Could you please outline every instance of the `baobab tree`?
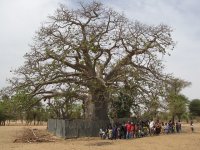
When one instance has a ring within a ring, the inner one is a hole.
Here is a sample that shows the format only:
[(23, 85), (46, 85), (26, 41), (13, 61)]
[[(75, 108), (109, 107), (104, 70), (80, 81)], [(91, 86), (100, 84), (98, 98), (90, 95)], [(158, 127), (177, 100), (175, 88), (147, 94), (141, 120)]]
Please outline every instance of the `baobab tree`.
[[(137, 21), (131, 21), (123, 15), (110, 8), (105, 7), (102, 3), (94, 2), (88, 4), (80, 3), (80, 7), (75, 10), (71, 10), (62, 5), (57, 9), (54, 15), (50, 16), (47, 22), (43, 24), (34, 37), (34, 41), (31, 47), (31, 51), (24, 56), (26, 60), (24, 65), (15, 71), (16, 77), (10, 80), (14, 90), (25, 90), (30, 97), (37, 97), (41, 100), (52, 99), (56, 97), (66, 97), (68, 94), (76, 100), (83, 102), (85, 110), (86, 118), (91, 119), (108, 120), (108, 106), (112, 93), (112, 89), (125, 84), (129, 80), (140, 79), (136, 84), (144, 91), (147, 87), (145, 84), (149, 83), (149, 89), (156, 86), (164, 74), (162, 72), (162, 56), (166, 54), (175, 46), (171, 36), (172, 29), (166, 25), (161, 24), (156, 26), (143, 24)], [(143, 81), (143, 85), (139, 85), (141, 80)], [(69, 86), (72, 90), (69, 92)]]

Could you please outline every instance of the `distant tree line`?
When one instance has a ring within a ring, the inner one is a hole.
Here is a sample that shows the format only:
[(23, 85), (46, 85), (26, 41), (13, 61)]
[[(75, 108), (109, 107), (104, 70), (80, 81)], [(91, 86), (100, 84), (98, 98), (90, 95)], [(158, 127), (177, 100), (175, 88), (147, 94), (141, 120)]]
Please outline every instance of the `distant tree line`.
[[(191, 118), (191, 117), (200, 116), (200, 100), (196, 99), (191, 101), (188, 100), (184, 95), (180, 94), (181, 89), (189, 85), (189, 83), (185, 81), (178, 79), (173, 79), (170, 83), (170, 87), (168, 83), (167, 89), (164, 94), (166, 99), (164, 101), (160, 101), (158, 96), (153, 96), (149, 98), (149, 102), (141, 103), (137, 98), (137, 94), (133, 87), (127, 85), (126, 87), (120, 89), (119, 93), (113, 94), (113, 100), (110, 106), (111, 110), (109, 116), (111, 118), (127, 118), (132, 116), (139, 117), (146, 119), (155, 118), (159, 118), (163, 120), (172, 119), (183, 119), (187, 120)], [(36, 98), (30, 101), (28, 96), (24, 93), (17, 93), (10, 97), (7, 95), (2, 96), (0, 100), (0, 125), (5, 125), (5, 121), (9, 122), (11, 120), (20, 120), (26, 124), (39, 125), (42, 121), (46, 121), (50, 118), (71, 119), (84, 119), (84, 109), (83, 104), (79, 103), (74, 103), (74, 101), (69, 98), (62, 99), (58, 97), (52, 102), (48, 101), (44, 102), (43, 103)], [(187, 108), (190, 108), (188, 113)]]

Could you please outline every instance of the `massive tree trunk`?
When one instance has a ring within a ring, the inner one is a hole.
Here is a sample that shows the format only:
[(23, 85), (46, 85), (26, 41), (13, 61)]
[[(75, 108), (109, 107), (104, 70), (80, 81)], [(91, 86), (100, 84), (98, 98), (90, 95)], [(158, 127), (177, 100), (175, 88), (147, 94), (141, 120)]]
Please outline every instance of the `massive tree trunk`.
[(107, 93), (105, 89), (95, 88), (97, 89), (92, 89), (89, 96), (85, 103), (85, 118), (91, 120), (103, 120), (107, 121), (109, 120), (108, 115), (108, 98), (109, 98)]

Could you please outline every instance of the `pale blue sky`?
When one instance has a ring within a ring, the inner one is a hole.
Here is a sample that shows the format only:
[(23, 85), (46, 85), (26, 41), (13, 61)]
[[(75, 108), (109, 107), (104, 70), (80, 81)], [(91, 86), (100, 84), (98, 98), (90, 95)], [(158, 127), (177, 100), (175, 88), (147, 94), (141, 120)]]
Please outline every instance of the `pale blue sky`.
[[(138, 20), (144, 23), (158, 25), (156, 24), (165, 23), (174, 28), (173, 37), (177, 44), (170, 57), (166, 57), (164, 63), (166, 66), (165, 72), (172, 73), (176, 76), (186, 80), (192, 82), (192, 86), (181, 91), (190, 99), (200, 98), (200, 78), (199, 80), (200, 72), (199, 68), (200, 64), (200, 8), (200, 0), (99, 0), (109, 7), (111, 7), (120, 12), (122, 12), (129, 18), (133, 20)], [(30, 50), (28, 44), (32, 43), (32, 38), (36, 30), (40, 27), (41, 23), (47, 20), (47, 16), (53, 13), (61, 2), (70, 7), (76, 7), (77, 3), (77, 0), (0, 0), (0, 69), (1, 67), (0, 76), (0, 88), (7, 86), (6, 79), (12, 77), (10, 70), (15, 69), (22, 65), (24, 60), (23, 55)]]

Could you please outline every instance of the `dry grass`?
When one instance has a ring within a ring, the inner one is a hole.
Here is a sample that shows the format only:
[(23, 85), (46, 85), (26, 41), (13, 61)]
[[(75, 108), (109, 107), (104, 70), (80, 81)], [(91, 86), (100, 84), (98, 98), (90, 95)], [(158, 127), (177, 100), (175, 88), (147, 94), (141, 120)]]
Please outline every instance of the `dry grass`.
[[(195, 124), (195, 133), (191, 133), (189, 125), (184, 125), (183, 130), (186, 132), (179, 134), (167, 135), (163, 135), (129, 140), (101, 140), (98, 138), (81, 138), (77, 139), (65, 140), (61, 139), (55, 142), (49, 143), (13, 143), (13, 141), (22, 134), (24, 130), (24, 126), (10, 126), (0, 127), (0, 150), (56, 150), (54, 149), (61, 150), (94, 150), (92, 149), (99, 150), (125, 150), (123, 149), (130, 150), (196, 150), (200, 149), (200, 124)], [(31, 129), (36, 128), (41, 131), (42, 129), (43, 131), (47, 128), (44, 126), (31, 127), (33, 128)]]

